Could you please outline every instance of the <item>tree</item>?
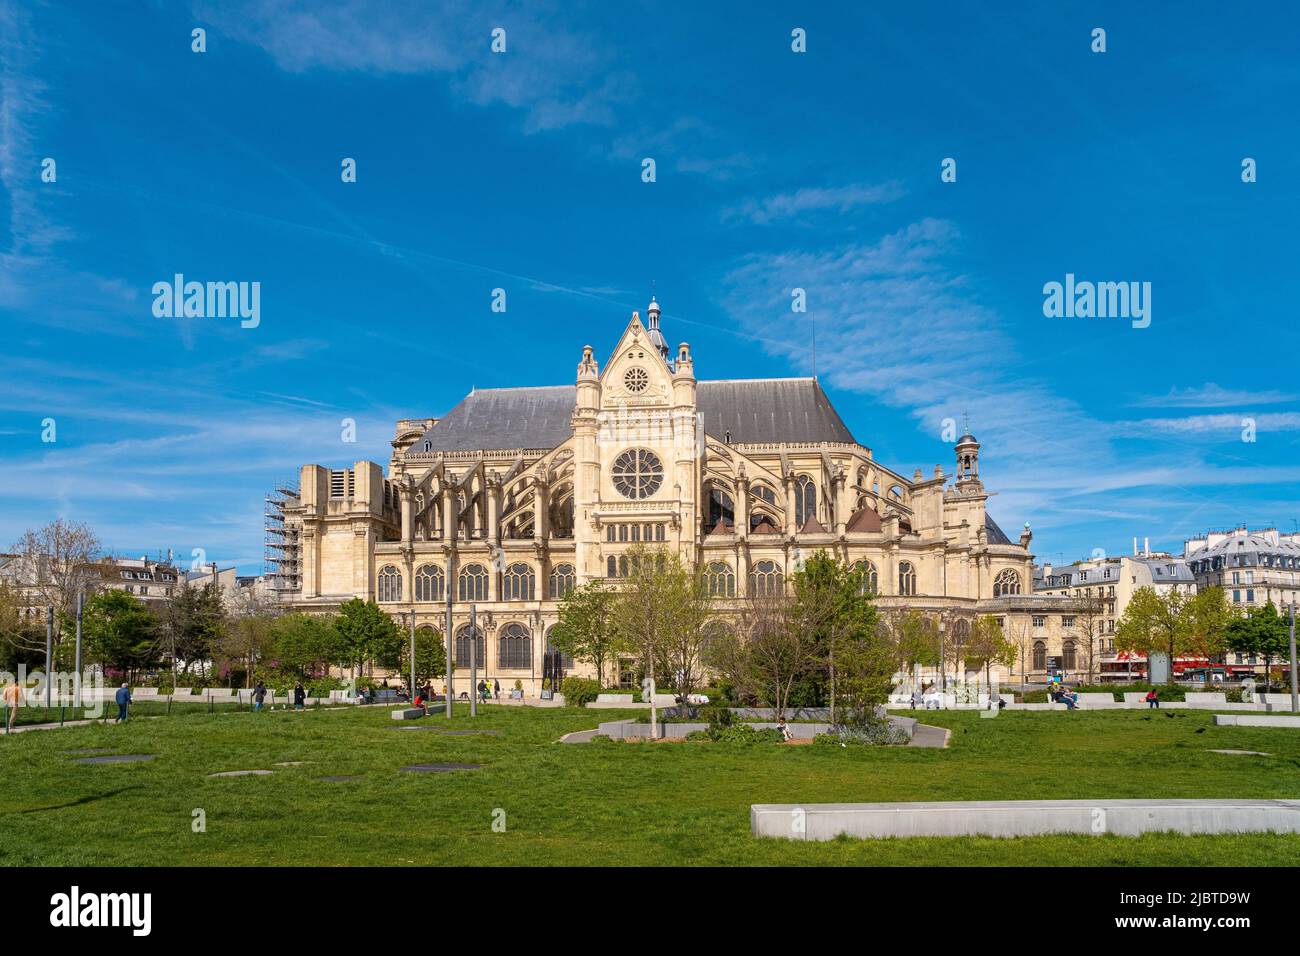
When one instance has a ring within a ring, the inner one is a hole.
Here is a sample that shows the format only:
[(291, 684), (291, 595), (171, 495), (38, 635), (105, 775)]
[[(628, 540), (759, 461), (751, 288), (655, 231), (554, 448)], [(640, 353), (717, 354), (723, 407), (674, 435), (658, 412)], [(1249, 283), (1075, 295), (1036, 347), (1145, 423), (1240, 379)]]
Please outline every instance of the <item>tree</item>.
[(83, 634), (90, 657), (99, 661), (103, 666), (127, 673), (149, 666), (157, 660), (156, 645), (157, 620), (143, 602), (122, 590), (111, 589), (92, 596), (84, 605)]
[[(415, 679), (417, 688), (439, 676), (445, 676), (447, 670), (445, 647), (442, 634), (429, 626), (417, 627), (415, 635)], [(409, 680), (411, 672), (411, 661), (409, 634), (402, 642), (399, 659), (395, 662), (403, 679)]]
[(28, 613), (30, 608), (18, 590), (5, 581), (0, 581), (0, 668), (16, 674), (20, 665), (25, 665), (30, 669), (43, 668), (44, 656), (44, 617)]
[[(83, 594), (88, 597), (100, 587), (105, 579), (106, 567), (96, 560), (101, 548), (98, 538), (87, 524), (59, 519), (40, 528), (27, 530), (14, 546), (16, 573), (20, 576), (21, 586), (28, 594), (28, 602), (55, 607), (57, 625), (72, 618), (75, 613), (77, 594)], [(55, 645), (62, 639), (62, 626), (56, 626)], [(44, 633), (43, 628), (38, 639), (43, 651)]]
[(272, 651), (282, 667), (296, 671), (299, 677), (313, 676), (332, 663), (350, 661), (350, 651), (346, 649), (333, 617), (301, 613), (290, 613), (275, 619), (272, 625)]
[(1165, 653), (1169, 660), (1168, 682), (1174, 682), (1174, 659), (1190, 648), (1190, 617), (1183, 612), (1188, 599), (1181, 591), (1173, 590), (1161, 594), (1149, 587), (1141, 587), (1134, 593), (1117, 626), (1116, 646), (1120, 650), (1144, 654), (1150, 662), (1152, 653)]
[(1286, 618), (1279, 615), (1273, 603), (1269, 601), (1263, 608), (1251, 608), (1247, 615), (1230, 621), (1225, 628), (1225, 640), (1227, 648), (1235, 652), (1249, 655), (1253, 658), (1262, 658), (1265, 665), (1265, 680), (1267, 685), (1271, 677), (1271, 662), (1275, 659), (1286, 658), (1289, 654), (1289, 626)]
[(784, 717), (795, 685), (818, 665), (818, 647), (811, 633), (800, 625), (793, 596), (784, 590), (777, 593), (749, 595), (736, 627), (715, 619), (707, 647), (707, 662), (735, 686), (740, 693), (772, 708), (778, 720)]
[(1017, 645), (1005, 635), (1002, 628), (994, 616), (986, 615), (975, 619), (971, 626), (969, 638), (965, 647), (966, 653), (966, 661), (984, 669), (986, 684), (991, 688), (991, 669), (994, 664), (1009, 667), (1016, 661)]
[(359, 598), (353, 598), (342, 605), (334, 626), (341, 638), (341, 649), (345, 655), (345, 660), (359, 671), (367, 661), (379, 659), (396, 659), (400, 654), (399, 646), (403, 640), (403, 635), (394, 620), (379, 608), (373, 600), (365, 601)]
[(879, 615), (878, 630), (884, 640), (889, 643), (900, 668), (912, 678), (922, 668), (938, 668), (942, 644), (936, 620), (931, 616), (911, 608), (890, 608), (881, 610)]
[(199, 665), (201, 674), (205, 664), (210, 661), (224, 634), (227, 618), (219, 586), (214, 581), (197, 588), (186, 582), (178, 587), (163, 609), (159, 634), (160, 649), (171, 659), (174, 681), (179, 671), (188, 674), (194, 665)]
[(1188, 649), (1196, 655), (1211, 659), (1220, 657), (1226, 649), (1227, 628), (1236, 615), (1236, 611), (1228, 601), (1223, 588), (1214, 586), (1199, 591), (1184, 604), (1183, 612), (1187, 620), (1186, 624)]
[(244, 674), (244, 686), (251, 687), (257, 670), (267, 657), (274, 654), (276, 613), (275, 606), (250, 588), (243, 588), (225, 596), (224, 602), (226, 623), (214, 642), (213, 650), (214, 656), (232, 672), (236, 665)]
[[(622, 580), (613, 605), (612, 621), (620, 646), (634, 654), (646, 673), (645, 695), (650, 698), (651, 736), (657, 736), (658, 716), (654, 699), (656, 672), (672, 666), (684, 667), (684, 671), (674, 675), (678, 684), (690, 685), (700, 674), (699, 662), (688, 663), (690, 645), (702, 638), (708, 598), (693, 583), (694, 574), (684, 566), (679, 556), (662, 549), (637, 546), (628, 550), (630, 574)], [(685, 637), (678, 633), (682, 627), (687, 631)]]
[(1008, 638), (1015, 647), (1015, 654), (1019, 661), (1021, 673), (1021, 683), (1026, 685), (1028, 668), (1032, 660), (1032, 654), (1035, 638), (1028, 622), (1022, 614), (1010, 618), (1006, 631)]
[(1078, 589), (1070, 605), (1074, 620), (1074, 624), (1070, 629), (1071, 634), (1082, 647), (1084, 664), (1087, 671), (1086, 683), (1091, 683), (1094, 677), (1099, 670), (1098, 661), (1099, 644), (1106, 618), (1107, 600), (1100, 594), (1100, 588), (1087, 587)]
[(604, 682), (607, 663), (613, 660), (618, 650), (618, 636), (612, 622), (612, 612), (616, 594), (600, 580), (595, 580), (571, 590), (560, 602), (559, 621), (552, 631), (550, 644), (577, 660), (591, 663), (595, 668), (598, 682)]
[[(877, 612), (865, 587), (861, 571), (819, 549), (792, 577), (795, 619), (816, 644), (829, 683), (830, 719), (834, 724), (841, 672), (847, 662), (855, 669), (853, 679), (858, 684), (849, 696), (856, 701), (870, 685), (876, 687), (878, 680), (877, 668), (885, 665), (877, 652), (884, 643), (877, 632)], [(874, 692), (880, 704), (887, 699), (897, 661), (891, 661), (884, 683), (883, 693)]]

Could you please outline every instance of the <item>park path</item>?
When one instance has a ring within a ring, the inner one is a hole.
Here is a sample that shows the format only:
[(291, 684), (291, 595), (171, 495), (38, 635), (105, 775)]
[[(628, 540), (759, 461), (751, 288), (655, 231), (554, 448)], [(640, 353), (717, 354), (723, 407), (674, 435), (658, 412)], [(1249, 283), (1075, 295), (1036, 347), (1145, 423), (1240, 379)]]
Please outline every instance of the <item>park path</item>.
[(919, 723), (915, 725), (912, 737), (907, 746), (926, 748), (947, 748), (951, 733), (949, 729), (931, 726)]

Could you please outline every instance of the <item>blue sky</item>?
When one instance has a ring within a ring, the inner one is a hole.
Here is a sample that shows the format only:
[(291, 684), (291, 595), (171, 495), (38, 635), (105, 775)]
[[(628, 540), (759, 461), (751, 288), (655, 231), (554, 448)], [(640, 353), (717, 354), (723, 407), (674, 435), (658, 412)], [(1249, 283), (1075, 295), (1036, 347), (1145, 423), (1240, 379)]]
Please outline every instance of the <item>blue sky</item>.
[[(1205, 528), (1300, 520), (1300, 393), (1294, 259), (1300, 171), (1300, 43), (1289, 5), (1070, 3), (777, 4), (236, 2), (59, 4), (0, 2), (0, 545), (59, 515), (90, 522), (117, 553), (203, 552), (250, 573), (261, 568), (261, 495), (304, 462), (386, 461), (395, 418), (442, 415), (471, 387), (570, 383), (584, 342), (605, 357), (629, 316), (657, 290), (669, 342), (690, 341), (700, 378), (803, 375), (816, 370), (857, 439), (899, 472), (953, 465), (941, 420), (966, 416), (980, 441), (991, 512), (1011, 535), (1027, 520), (1044, 561), (1126, 550), (1134, 534), (1171, 549)], [(261, 325), (247, 330), (234, 319), (153, 317), (151, 285), (180, 271), (189, 279), (261, 282)], [(1069, 273), (1091, 280), (1151, 282), (1153, 321), (1043, 317), (1043, 285)], [(807, 289), (808, 314), (790, 312), (790, 288)], [(489, 52), (492, 28), (506, 29), (507, 53)], [(507, 290), (508, 312), (490, 312), (492, 288)], [(340, 181), (342, 158), (357, 159), (357, 183)], [(341, 442), (341, 418), (357, 420), (357, 443)], [(957, 182), (939, 181), (943, 158), (957, 159)], [(1241, 182), (1243, 157), (1258, 161), (1258, 182)], [(207, 52), (191, 52), (192, 28), (207, 30)], [(807, 30), (807, 53), (791, 52), (793, 28)], [(657, 182), (641, 182), (642, 158), (656, 159)], [(1106, 53), (1090, 52), (1093, 28), (1106, 29)], [(44, 157), (57, 160), (57, 182), (40, 181)], [(57, 442), (42, 442), (42, 419), (56, 419)], [(1256, 441), (1242, 441), (1242, 418), (1255, 420)]]

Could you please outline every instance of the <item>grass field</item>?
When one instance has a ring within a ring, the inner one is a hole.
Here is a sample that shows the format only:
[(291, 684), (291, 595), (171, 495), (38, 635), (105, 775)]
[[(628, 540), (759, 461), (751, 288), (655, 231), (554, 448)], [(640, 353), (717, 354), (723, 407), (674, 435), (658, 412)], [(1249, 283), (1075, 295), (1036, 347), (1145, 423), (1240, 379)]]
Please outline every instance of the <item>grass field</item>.
[[(0, 863), (11, 865), (404, 865), (457, 864), (682, 865), (698, 864), (965, 865), (1300, 865), (1300, 835), (1099, 837), (793, 842), (753, 839), (748, 832), (750, 803), (1049, 798), (1199, 797), (1300, 798), (1300, 733), (1283, 729), (1214, 727), (1206, 712), (1174, 718), (1139, 711), (1007, 713), (989, 721), (972, 712), (927, 712), (925, 721), (954, 730), (949, 749), (596, 742), (582, 746), (554, 743), (563, 734), (637, 712), (534, 709), (486, 705), (472, 722), (463, 704), (450, 726), (441, 715), (418, 722), (441, 729), (485, 729), (500, 735), (447, 736), (433, 731), (397, 730), (386, 708), (186, 715), (0, 736)], [(156, 755), (147, 764), (81, 765), (69, 751), (91, 748)], [(422, 762), (476, 763), (479, 771), (413, 775), (398, 768)], [(266, 777), (209, 778), (210, 772), (272, 769)], [(1214, 748), (1266, 751), (1270, 757), (1222, 756)], [(193, 810), (204, 810), (207, 832), (192, 832)], [(504, 810), (505, 833), (492, 829), (495, 810)], [(352, 782), (323, 781), (329, 775), (356, 775)]]

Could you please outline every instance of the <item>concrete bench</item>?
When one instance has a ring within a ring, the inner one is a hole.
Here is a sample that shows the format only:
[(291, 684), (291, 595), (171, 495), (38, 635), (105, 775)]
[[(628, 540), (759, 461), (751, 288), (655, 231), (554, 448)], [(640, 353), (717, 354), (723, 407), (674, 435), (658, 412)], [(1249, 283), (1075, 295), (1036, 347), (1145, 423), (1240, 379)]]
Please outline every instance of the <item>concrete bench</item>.
[(1199, 692), (1185, 694), (1186, 703), (1192, 708), (1221, 708), (1229, 706), (1225, 693), (1219, 692)]
[(147, 698), (156, 698), (158, 695), (158, 689), (154, 687), (141, 687), (130, 690), (134, 699)]
[(599, 694), (596, 699), (596, 703), (609, 704), (625, 704), (629, 705), (633, 703), (634, 694)]
[(1104, 799), (1100, 800), (1053, 800), (890, 803), (751, 805), (751, 833), (758, 837), (825, 841), (844, 835), (862, 838), (985, 836), (1002, 838), (1065, 833), (1091, 835), (1137, 836), (1144, 833), (1171, 831), (1184, 834), (1273, 832), (1300, 833), (1300, 800), (1209, 799)]
[(1215, 714), (1213, 720), (1215, 726), (1241, 726), (1283, 728), (1300, 729), (1300, 716), (1290, 715), (1236, 714)]
[(399, 708), (390, 713), (391, 718), (395, 720), (411, 720), (420, 719), (426, 716), (426, 711), (422, 708)]
[(1115, 708), (1123, 705), (1115, 700), (1113, 694), (1100, 692), (1078, 693), (1078, 705), (1087, 709), (1108, 708)]
[(1291, 706), (1291, 695), (1288, 693), (1265, 693), (1256, 696), (1260, 699), (1274, 709), (1290, 710)]
[(184, 697), (191, 696), (193, 692), (192, 687), (175, 687), (169, 696), (176, 697)]

